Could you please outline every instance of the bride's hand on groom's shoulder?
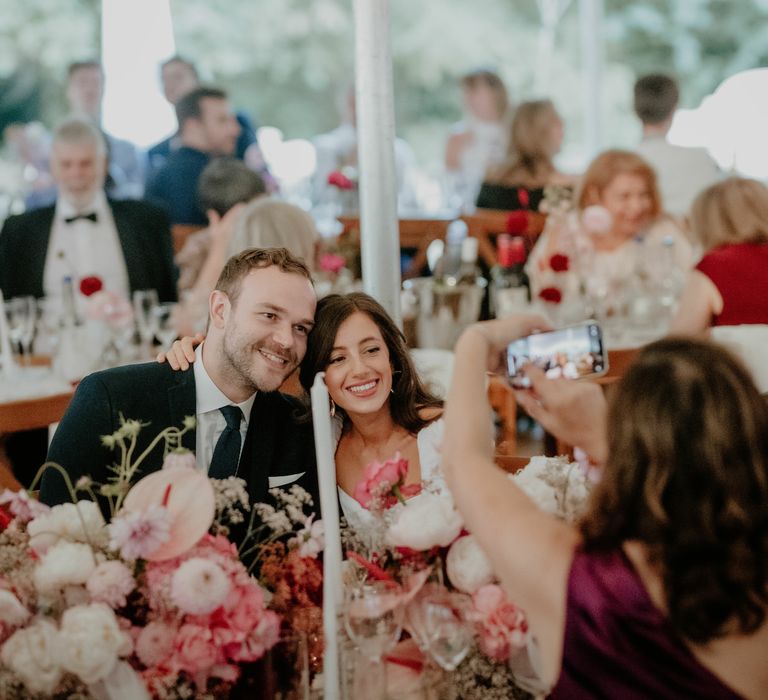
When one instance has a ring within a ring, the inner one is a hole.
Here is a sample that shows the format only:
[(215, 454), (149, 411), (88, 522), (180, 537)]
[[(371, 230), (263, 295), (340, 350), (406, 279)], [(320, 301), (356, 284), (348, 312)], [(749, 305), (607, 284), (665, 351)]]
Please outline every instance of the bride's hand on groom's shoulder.
[(201, 333), (198, 333), (192, 337), (186, 336), (179, 340), (175, 341), (167, 352), (162, 352), (158, 354), (156, 359), (158, 363), (168, 362), (172, 369), (177, 370), (187, 370), (195, 359), (195, 347), (204, 341), (205, 335)]

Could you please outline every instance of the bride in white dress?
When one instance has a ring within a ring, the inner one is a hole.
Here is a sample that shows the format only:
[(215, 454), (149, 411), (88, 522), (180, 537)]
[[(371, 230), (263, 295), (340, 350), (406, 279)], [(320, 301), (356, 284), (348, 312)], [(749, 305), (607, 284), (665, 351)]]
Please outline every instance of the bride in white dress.
[(439, 470), (443, 426), (441, 418), (442, 402), (430, 393), (417, 375), (402, 333), (377, 301), (362, 292), (345, 295), (329, 295), (318, 302), (314, 327), (308, 339), (307, 352), (300, 370), (300, 381), (308, 391), (318, 371), (324, 371), (326, 384), (335, 409), (335, 424), (337, 428), (336, 475), (342, 509), (351, 527), (367, 523), (369, 513), (352, 495), (368, 464), (374, 461), (383, 462), (399, 454), (408, 461), (406, 485), (428, 480), (441, 486), (442, 480)]

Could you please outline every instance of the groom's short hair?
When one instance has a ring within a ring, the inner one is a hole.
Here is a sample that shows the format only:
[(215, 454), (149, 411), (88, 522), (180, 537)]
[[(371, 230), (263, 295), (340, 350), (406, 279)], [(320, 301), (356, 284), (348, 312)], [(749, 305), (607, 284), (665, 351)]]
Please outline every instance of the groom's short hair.
[(310, 270), (302, 260), (294, 256), (285, 248), (249, 248), (231, 257), (225, 265), (216, 284), (215, 289), (225, 292), (234, 306), (240, 291), (243, 278), (253, 270), (276, 266), (283, 272), (302, 276), (312, 282)]

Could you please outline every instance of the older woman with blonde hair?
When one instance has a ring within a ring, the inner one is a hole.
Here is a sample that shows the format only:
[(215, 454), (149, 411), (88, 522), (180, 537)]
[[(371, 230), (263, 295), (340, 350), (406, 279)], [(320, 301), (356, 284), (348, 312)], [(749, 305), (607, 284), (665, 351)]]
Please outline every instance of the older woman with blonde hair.
[(752, 324), (768, 324), (768, 211), (768, 188), (754, 180), (734, 177), (711, 186), (699, 194), (692, 207), (690, 221), (693, 233), (705, 251), (703, 258), (689, 274), (671, 330), (677, 333), (700, 333), (712, 326)]
[[(573, 211), (566, 217), (551, 216), (528, 261), (527, 268), (534, 296), (551, 285), (553, 279), (552, 258), (558, 254), (577, 258), (567, 272), (556, 271), (558, 283), (571, 291), (577, 290), (584, 280), (579, 280), (577, 274), (585, 275), (600, 283), (609, 297), (617, 293), (640, 266), (654, 260), (660, 266), (664, 249), (672, 250), (674, 267), (687, 271), (692, 263), (692, 247), (673, 219), (664, 213), (654, 170), (648, 163), (635, 153), (621, 150), (607, 150), (595, 158), (582, 178)], [(639, 250), (645, 251), (645, 260), (638, 259)], [(654, 274), (654, 269), (645, 269), (643, 273)]]
[(571, 186), (574, 179), (558, 171), (553, 162), (553, 158), (560, 150), (563, 139), (563, 122), (551, 100), (537, 100), (522, 103), (516, 108), (510, 127), (509, 144), (504, 159), (500, 164), (489, 169), (477, 199), (477, 206), (482, 208), (505, 209), (537, 209), (543, 195), (544, 186), (553, 185)]

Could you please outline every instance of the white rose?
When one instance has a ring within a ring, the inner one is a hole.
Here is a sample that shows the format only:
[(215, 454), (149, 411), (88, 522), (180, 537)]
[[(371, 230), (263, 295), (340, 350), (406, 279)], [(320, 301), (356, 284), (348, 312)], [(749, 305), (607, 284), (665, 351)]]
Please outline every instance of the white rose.
[(131, 640), (120, 628), (114, 612), (106, 604), (96, 603), (69, 608), (62, 614), (60, 631), (61, 651), (61, 664), (64, 669), (76, 675), (87, 684), (94, 683), (110, 674), (120, 656), (128, 656), (132, 650)]
[(471, 594), (482, 586), (492, 582), (494, 577), (490, 562), (485, 553), (478, 544), (474, 536), (470, 535), (456, 540), (448, 551), (446, 563), (448, 577), (452, 584), (460, 591)]
[(28, 620), (31, 614), (28, 610), (11, 591), (4, 589), (0, 589), (0, 621), (8, 626), (13, 627), (23, 624)]
[(83, 500), (75, 504), (71, 503), (61, 504), (54, 507), (47, 513), (39, 516), (29, 523), (27, 529), (30, 536), (30, 545), (37, 553), (42, 553), (62, 539), (80, 542), (90, 542), (97, 546), (106, 546), (108, 539), (108, 534), (102, 514), (97, 504), (91, 501)]
[(35, 568), (33, 578), (37, 591), (42, 594), (55, 594), (65, 587), (74, 585), (85, 584), (96, 566), (93, 552), (88, 545), (62, 540), (48, 550)]
[(386, 535), (386, 542), (393, 546), (407, 547), (419, 551), (427, 550), (435, 546), (447, 546), (460, 534), (463, 524), (461, 517), (454, 507), (452, 500), (448, 497), (425, 493), (405, 504), (395, 521), (389, 528)]
[(40, 618), (28, 627), (18, 630), (4, 643), (0, 657), (4, 665), (17, 675), (30, 692), (51, 695), (61, 679), (62, 671), (59, 661), (59, 641), (58, 632), (54, 624), (48, 620)]

